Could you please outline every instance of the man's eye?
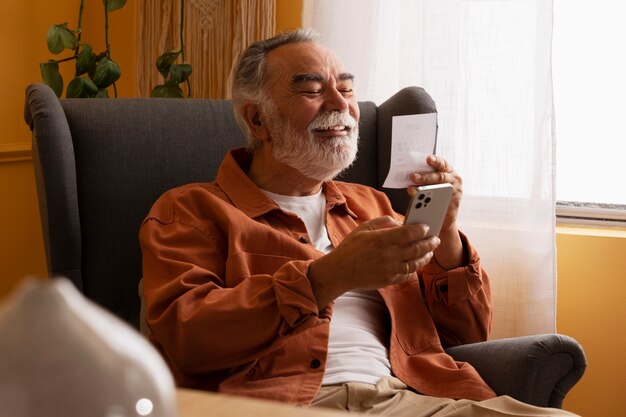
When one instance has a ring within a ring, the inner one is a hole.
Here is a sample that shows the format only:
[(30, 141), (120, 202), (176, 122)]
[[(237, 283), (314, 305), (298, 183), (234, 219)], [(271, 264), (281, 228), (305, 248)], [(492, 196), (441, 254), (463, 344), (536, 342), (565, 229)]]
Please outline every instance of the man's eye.
[(352, 83), (341, 83), (337, 85), (337, 90), (343, 94), (348, 94), (353, 93), (353, 87)]

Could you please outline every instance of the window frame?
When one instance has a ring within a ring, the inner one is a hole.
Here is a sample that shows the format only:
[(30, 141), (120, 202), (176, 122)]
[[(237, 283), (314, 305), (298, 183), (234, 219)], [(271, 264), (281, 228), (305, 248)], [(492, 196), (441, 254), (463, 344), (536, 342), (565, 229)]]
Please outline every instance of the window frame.
[(626, 205), (602, 203), (594, 203), (574, 201), (557, 201), (556, 206), (556, 223), (560, 226), (590, 226), (606, 228), (626, 228)]

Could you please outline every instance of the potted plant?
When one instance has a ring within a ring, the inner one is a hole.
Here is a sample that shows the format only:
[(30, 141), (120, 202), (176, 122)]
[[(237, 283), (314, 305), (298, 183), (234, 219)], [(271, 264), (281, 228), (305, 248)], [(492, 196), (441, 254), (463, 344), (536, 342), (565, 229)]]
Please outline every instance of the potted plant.
[[(85, 98), (108, 97), (108, 88), (113, 86), (114, 96), (118, 97), (115, 82), (121, 77), (121, 67), (111, 57), (109, 39), (109, 13), (121, 9), (126, 4), (126, 0), (103, 0), (105, 19), (105, 51), (96, 54), (90, 45), (81, 42), (82, 28), (82, 20), (85, 0), (81, 0), (78, 21), (77, 30), (68, 29), (68, 23), (54, 24), (49, 28), (47, 35), (47, 43), (49, 51), (56, 56), (67, 50), (73, 51), (71, 56), (58, 59), (53, 59), (40, 63), (40, 69), (43, 82), (51, 88), (59, 98), (63, 95), (64, 81), (59, 69), (59, 64), (74, 61), (75, 65), (74, 77), (67, 86), (66, 93), (66, 98)], [(189, 77), (192, 71), (191, 66), (185, 61), (183, 32), (184, 26), (184, 0), (181, 0), (180, 47), (164, 53), (157, 59), (157, 68), (164, 78), (164, 83), (156, 86), (151, 93), (151, 97), (184, 97), (183, 89), (179, 85), (183, 82), (187, 83), (188, 97), (190, 92)], [(183, 59), (181, 64), (175, 63), (179, 58)]]

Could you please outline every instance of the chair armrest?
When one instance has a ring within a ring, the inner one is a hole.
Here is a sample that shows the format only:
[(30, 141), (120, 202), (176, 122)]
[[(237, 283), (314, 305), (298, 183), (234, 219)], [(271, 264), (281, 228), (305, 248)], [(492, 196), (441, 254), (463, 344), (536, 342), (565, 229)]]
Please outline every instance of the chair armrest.
[(582, 376), (586, 368), (586, 360), (583, 349), (577, 341), (570, 337), (556, 334), (546, 334), (495, 340), (458, 346), (446, 350), (455, 360), (471, 363), (490, 387), (499, 395), (508, 395), (523, 402), (538, 406), (561, 408), (564, 397)]

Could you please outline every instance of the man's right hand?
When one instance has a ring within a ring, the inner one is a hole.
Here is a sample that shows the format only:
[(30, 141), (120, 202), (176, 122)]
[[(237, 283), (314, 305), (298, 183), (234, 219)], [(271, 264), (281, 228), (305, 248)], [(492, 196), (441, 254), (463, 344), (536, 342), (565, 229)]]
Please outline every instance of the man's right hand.
[(410, 225), (401, 225), (391, 217), (383, 216), (364, 223), (355, 229), (335, 248), (328, 254), (310, 263), (308, 274), (319, 309), (323, 308), (336, 298), (347, 291), (355, 289), (373, 289), (403, 282), (409, 279), (425, 265), (429, 262), (433, 255), (432, 251), (438, 246), (440, 240), (436, 237), (426, 238), (427, 226), (422, 224)]

